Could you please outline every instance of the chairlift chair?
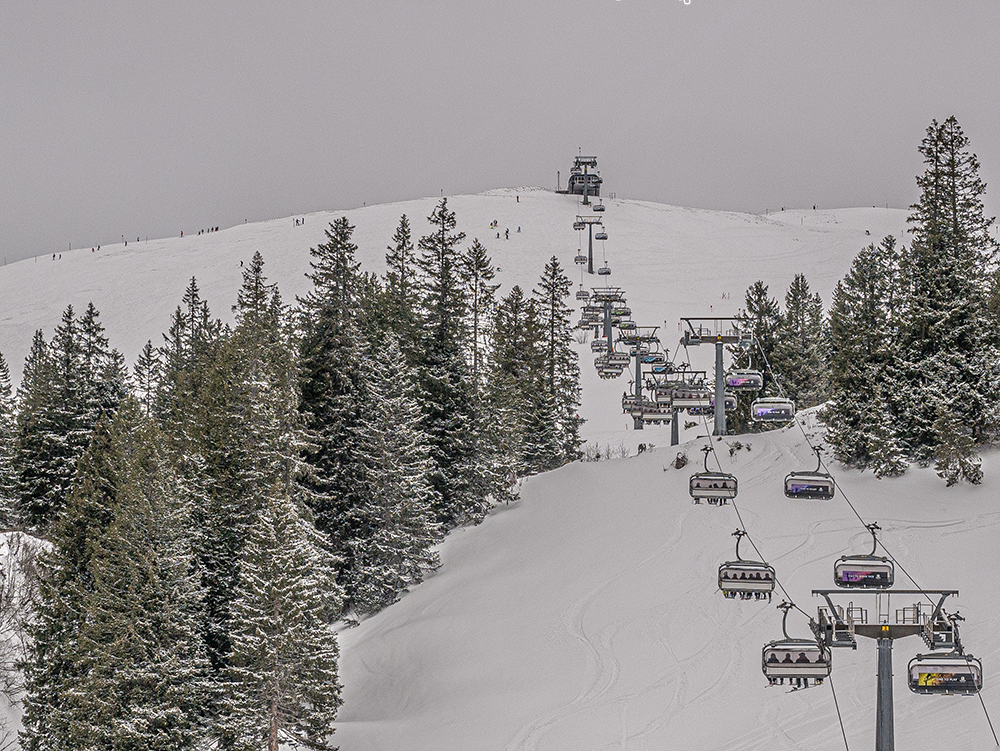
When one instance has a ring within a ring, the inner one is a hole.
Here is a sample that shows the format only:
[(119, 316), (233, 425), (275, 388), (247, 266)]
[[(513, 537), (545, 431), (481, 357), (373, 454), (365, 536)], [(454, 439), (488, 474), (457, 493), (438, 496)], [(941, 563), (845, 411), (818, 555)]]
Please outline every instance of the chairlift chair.
[(588, 261), (588, 256), (583, 254), (577, 254), (574, 258), (574, 263), (578, 265), (586, 265)]
[(608, 359), (608, 364), (622, 367), (629, 364), (630, 356), (625, 352), (612, 352), (607, 355)]
[(608, 236), (606, 232), (602, 230), (594, 234), (594, 240), (607, 240)]
[(617, 324), (619, 329), (622, 331), (635, 331), (637, 327), (634, 321), (628, 320), (622, 320)]
[(607, 347), (607, 341), (604, 339), (595, 339), (591, 341), (591, 348), (592, 352), (602, 352), (606, 351)]
[(835, 481), (830, 474), (821, 472), (822, 461), (820, 455), (820, 448), (815, 448), (818, 463), (816, 471), (793, 471), (786, 476), (784, 486), (784, 493), (787, 498), (794, 498), (816, 500), (831, 500), (835, 494)]
[(889, 589), (894, 581), (894, 566), (892, 561), (886, 557), (876, 556), (877, 543), (876, 530), (880, 529), (877, 523), (873, 523), (866, 525), (873, 537), (873, 549), (870, 555), (846, 555), (836, 560), (834, 568), (834, 582), (837, 587), (848, 588)]
[(975, 695), (982, 689), (983, 681), (981, 661), (973, 656), (956, 651), (946, 654), (919, 654), (910, 660), (907, 669), (907, 679), (910, 690), (919, 694), (956, 695)]
[(577, 290), (575, 294), (575, 299), (583, 301), (589, 301), (590, 297), (590, 292), (587, 290), (582, 288)]
[[(729, 393), (725, 393), (724, 398), (724, 411), (729, 412), (735, 410), (737, 406), (737, 397), (733, 394)], [(708, 405), (714, 412), (715, 402), (715, 397), (713, 392)]]
[(817, 640), (795, 639), (788, 637), (786, 626), (788, 612), (793, 606), (787, 602), (777, 606), (785, 611), (782, 623), (783, 639), (769, 642), (762, 648), (762, 671), (771, 683), (783, 683), (787, 677), (790, 684), (800, 686), (804, 683), (807, 687), (810, 681), (817, 685), (832, 673), (831, 651)]
[(793, 401), (781, 398), (768, 397), (755, 400), (751, 406), (751, 420), (758, 422), (787, 422), (794, 419), (795, 410)]
[(599, 268), (597, 273), (602, 276), (607, 276), (611, 274), (611, 271), (606, 262), (604, 266)]
[(743, 392), (749, 391), (758, 392), (763, 388), (763, 375), (759, 371), (751, 370), (735, 370), (726, 375), (726, 387), (734, 391)]
[(705, 471), (692, 474), (689, 480), (689, 492), (691, 497), (697, 501), (701, 499), (718, 500), (731, 500), (737, 496), (738, 488), (737, 478), (731, 474), (720, 472), (713, 472), (708, 470), (708, 456), (711, 451), (711, 447), (705, 447)]
[(672, 404), (674, 408), (681, 409), (708, 407), (713, 396), (712, 392), (709, 388), (685, 385), (674, 388), (672, 394)]
[(582, 221), (574, 221), (573, 226), (573, 230), (583, 230), (587, 228), (587, 223)]
[(592, 207), (593, 211), (598, 212), (604, 212), (606, 207), (604, 206), (602, 202), (595, 204)]
[(775, 572), (772, 566), (763, 562), (743, 559), (739, 552), (739, 545), (742, 537), (746, 535), (745, 531), (738, 529), (732, 534), (737, 537), (736, 548), (736, 560), (723, 563), (719, 566), (718, 575), (718, 587), (727, 598), (733, 598), (744, 595), (747, 600), (751, 596), (769, 595), (775, 588)]
[(645, 354), (642, 358), (643, 364), (661, 364), (665, 363), (665, 358), (663, 354), (664, 353), (654, 352)]

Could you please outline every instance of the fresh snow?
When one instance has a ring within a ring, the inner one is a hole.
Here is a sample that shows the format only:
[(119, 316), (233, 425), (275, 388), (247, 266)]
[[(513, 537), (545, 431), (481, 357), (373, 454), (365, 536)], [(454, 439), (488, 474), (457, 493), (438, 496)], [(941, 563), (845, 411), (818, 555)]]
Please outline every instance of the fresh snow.
[[(760, 670), (760, 647), (782, 633), (776, 603), (725, 600), (715, 587), (717, 564), (732, 558), (736, 510), (691, 504), (686, 479), (700, 464), (703, 426), (684, 432), (681, 447), (669, 448), (669, 426), (634, 431), (619, 405), (629, 377), (599, 381), (588, 344), (581, 344), (583, 438), (603, 446), (626, 446), (633, 458), (573, 465), (524, 481), (519, 503), (497, 509), (481, 526), (454, 531), (441, 547), (443, 567), (395, 605), (340, 634), (344, 699), (335, 740), (344, 751), (486, 749), (843, 749), (830, 684), (792, 694), (768, 685)], [(438, 198), (429, 199), (307, 215), (304, 227), (287, 218), (233, 227), (215, 233), (74, 251), (0, 267), (0, 346), (17, 380), (35, 328), (50, 338), (63, 307), (95, 302), (112, 343), (133, 363), (147, 338), (157, 344), (192, 275), (215, 313), (228, 321), (245, 263), (259, 250), (288, 303), (307, 290), (308, 249), (321, 241), (329, 221), (346, 214), (353, 224), (362, 268), (383, 273), (385, 249), (403, 212), (418, 238)], [(905, 211), (889, 209), (790, 210), (765, 216), (687, 209), (646, 202), (604, 198), (610, 283), (623, 288), (638, 325), (659, 325), (672, 356), (682, 316), (734, 316), (749, 285), (761, 278), (780, 303), (795, 273), (802, 272), (826, 304), (858, 249), (891, 233), (905, 242)], [(985, 484), (946, 489), (931, 469), (912, 468), (903, 478), (882, 481), (834, 466), (839, 481), (866, 521), (879, 521), (885, 544), (922, 586), (959, 589), (965, 644), (985, 665), (985, 705), (1000, 718), (995, 684), (998, 628), (996, 545), (998, 452), (984, 455)], [(742, 438), (753, 447), (730, 456), (725, 443), (717, 443), (722, 466), (740, 477), (739, 508), (749, 532), (799, 606), (813, 614), (818, 603), (809, 590), (832, 587), (832, 561), (846, 552), (868, 553), (870, 539), (841, 495), (829, 502), (792, 502), (780, 492), (787, 471), (815, 466), (801, 431), (790, 428)], [(530, 291), (553, 253), (576, 282), (578, 240), (570, 225), (579, 210), (577, 197), (520, 187), (448, 199), (469, 242), (477, 236), (491, 251), (503, 295), (516, 283)], [(896, 740), (899, 748), (994, 748), (979, 699), (915, 696), (905, 687), (905, 662), (924, 645), (914, 636), (895, 647)], [(857, 651), (835, 650), (833, 678), (851, 748), (871, 747), (875, 720), (875, 643), (862, 640)], [(697, 368), (711, 367), (712, 347), (690, 353)], [(804, 616), (790, 615), (790, 635), (809, 635)], [(693, 464), (664, 471), (678, 450), (686, 450)], [(806, 431), (818, 441), (822, 431), (810, 412)], [(634, 457), (639, 442), (656, 443), (656, 451)], [(913, 598), (892, 598), (892, 609), (912, 604)], [(594, 241), (597, 264), (603, 263), (602, 243)], [(607, 278), (594, 276), (586, 284), (602, 285)], [(911, 586), (900, 571), (896, 586)]]

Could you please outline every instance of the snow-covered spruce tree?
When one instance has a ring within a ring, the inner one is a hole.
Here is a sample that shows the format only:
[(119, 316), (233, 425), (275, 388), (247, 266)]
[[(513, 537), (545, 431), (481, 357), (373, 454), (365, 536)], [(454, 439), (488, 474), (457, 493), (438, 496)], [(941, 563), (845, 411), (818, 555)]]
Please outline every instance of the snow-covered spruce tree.
[(32, 647), (25, 668), (26, 691), (21, 742), (25, 751), (68, 751), (81, 748), (175, 749), (194, 748), (200, 735), (207, 664), (197, 630), (199, 591), (192, 574), (185, 540), (190, 531), (154, 425), (142, 419), (139, 405), (127, 400), (116, 415), (102, 416), (80, 461), (72, 492), (51, 533), (52, 550), (40, 560), (39, 599), (31, 627)]
[(343, 581), (352, 610), (360, 615), (373, 613), (395, 601), (401, 591), (423, 580), (424, 571), (438, 566), (438, 555), (431, 548), (441, 537), (440, 527), (434, 518), (429, 477), (432, 467), (427, 439), (422, 430), (420, 405), (403, 356), (394, 334), (389, 332), (376, 348), (379, 355), (363, 362), (362, 371), (369, 395), (358, 431), (364, 475), (364, 505), (352, 512), (364, 533), (349, 540), (352, 566)]
[(74, 652), (84, 674), (73, 693), (81, 714), (75, 724), (82, 747), (167, 751), (200, 747), (205, 734), (204, 712), (210, 701), (209, 662), (202, 637), (202, 593), (191, 550), (189, 507), (166, 461), (163, 441), (136, 401), (127, 403), (116, 423), (132, 445), (124, 453), (116, 477), (116, 503), (111, 522), (102, 535), (88, 567), (94, 587), (83, 595), (84, 618)]
[(515, 285), (498, 305), (494, 329), (488, 385), (488, 402), (491, 413), (502, 415), (508, 455), (514, 459), (513, 468), (517, 475), (523, 476), (536, 471), (537, 460), (528, 456), (554, 456), (558, 450), (554, 436), (540, 442), (548, 449), (540, 448), (538, 437), (531, 435), (532, 417), (540, 392), (537, 379), (542, 374), (539, 323), (534, 300), (527, 298), (519, 285)]
[(365, 533), (356, 524), (355, 510), (364, 505), (364, 480), (358, 434), (363, 406), (367, 397), (360, 371), (362, 358), (369, 347), (361, 338), (358, 322), (361, 275), (355, 256), (358, 247), (351, 240), (354, 227), (342, 216), (326, 230), (327, 242), (310, 249), (313, 287), (305, 297), (299, 299), (299, 369), (300, 411), (305, 420), (306, 440), (301, 456), (310, 471), (303, 479), (317, 527), (328, 535), (341, 564), (341, 576), (348, 576), (353, 566), (349, 541)]
[(156, 394), (159, 388), (161, 372), (160, 352), (152, 346), (151, 340), (148, 340), (135, 364), (133, 371), (134, 395), (142, 406), (146, 417), (153, 415)]
[[(754, 341), (749, 348), (733, 347), (732, 352), (734, 368), (758, 370), (763, 373), (763, 389), (758, 396), (776, 396), (779, 392), (770, 366), (778, 340), (782, 319), (780, 307), (776, 299), (769, 297), (768, 286), (762, 281), (757, 281), (745, 292), (745, 308), (737, 314), (742, 331), (751, 335)], [(734, 433), (755, 432), (762, 428), (750, 420), (750, 407), (752, 399), (739, 398), (736, 410), (727, 417), (727, 430)]]
[(901, 476), (908, 468), (905, 450), (898, 437), (894, 417), (881, 388), (876, 385), (868, 405), (868, 410), (862, 417), (864, 427), (860, 430), (861, 440), (865, 445), (866, 461), (877, 478)]
[[(827, 436), (838, 460), (848, 466), (864, 469), (874, 462), (876, 453), (894, 455), (897, 449), (906, 454), (906, 448), (895, 426), (901, 400), (895, 360), (898, 340), (900, 280), (900, 252), (893, 237), (888, 235), (878, 245), (870, 244), (856, 256), (848, 273), (836, 286), (830, 312), (830, 364), (829, 369), (830, 399), (823, 416), (828, 427)], [(884, 455), (878, 461), (883, 467), (891, 465)]]
[(222, 745), (235, 751), (278, 751), (281, 745), (303, 745), (312, 749), (332, 749), (328, 741), (341, 700), (337, 669), (339, 655), (336, 637), (327, 624), (341, 612), (341, 591), (334, 579), (334, 558), (326, 549), (326, 539), (302, 513), (306, 508), (287, 495), (291, 487), (282, 481), (265, 493), (266, 502), (258, 509), (241, 557), (238, 596), (233, 604), (232, 653), (227, 675), (224, 719), (221, 724)]
[(785, 297), (785, 308), (780, 327), (772, 365), (781, 375), (785, 396), (795, 401), (797, 409), (816, 406), (825, 400), (827, 393), (827, 335), (821, 298), (818, 294), (811, 294), (805, 275), (800, 273), (794, 277)]
[(8, 365), (0, 352), (0, 529), (5, 531), (15, 528), (15, 508), (17, 485), (16, 473), (14, 467), (15, 408)]
[(489, 509), (490, 499), (478, 492), (483, 464), (478, 453), (476, 403), (466, 355), (469, 347), (467, 320), (468, 300), (463, 278), (462, 256), (458, 246), (466, 238), (463, 232), (455, 232), (457, 221), (454, 213), (448, 209), (446, 198), (442, 198), (428, 219), (434, 230), (419, 240), (420, 255), (418, 259), (421, 308), (420, 312), (419, 379), (423, 409), (423, 427), (429, 441), (434, 468), (430, 476), (437, 519), (447, 529), (466, 523), (482, 521)]
[(533, 291), (539, 317), (543, 370), (543, 386), (553, 403), (554, 425), (560, 455), (556, 464), (574, 461), (580, 457), (580, 443), (579, 429), (581, 422), (578, 414), (580, 402), (579, 364), (572, 336), (571, 316), (572, 310), (567, 303), (572, 285), (559, 263), (558, 259), (554, 254), (546, 265), (538, 285)]
[(998, 334), (988, 308), (988, 286), (997, 244), (988, 232), (994, 220), (984, 216), (982, 198), (985, 192), (976, 156), (967, 150), (969, 142), (954, 116), (941, 123), (932, 121), (919, 148), (927, 168), (917, 181), (921, 194), (908, 220), (913, 239), (902, 260), (905, 296), (902, 301), (899, 358), (906, 399), (901, 416), (901, 429), (915, 459), (928, 460), (947, 436), (937, 433), (938, 416), (945, 412), (967, 426), (976, 444), (996, 436), (1000, 382), (996, 377), (998, 363)]
[(416, 258), (409, 221), (404, 213), (392, 238), (392, 245), (388, 246), (385, 258), (387, 270), (384, 279), (385, 301), (385, 313), (389, 328), (397, 337), (408, 360), (412, 364), (418, 337), (417, 311), (419, 304)]
[(493, 283), (495, 272), (492, 260), (484, 246), (476, 238), (462, 258), (465, 283), (467, 287), (470, 364), (471, 370), (470, 374), (477, 401), (480, 397), (486, 376), (486, 364), (489, 340), (496, 303), (496, 291), (500, 285)]
[(95, 309), (91, 305), (82, 321), (77, 320), (72, 306), (68, 306), (50, 344), (46, 345), (39, 331), (36, 335), (25, 368), (25, 375), (18, 393), (18, 414), (15, 466), (19, 479), (18, 517), (31, 529), (47, 535), (63, 506), (75, 472), (76, 464), (89, 442), (91, 431), (102, 413), (114, 411), (125, 390), (125, 375), (120, 357), (109, 352)]
[(933, 455), (937, 474), (944, 479), (949, 487), (961, 480), (974, 484), (981, 483), (983, 476), (980, 459), (975, 452), (975, 442), (968, 427), (945, 408), (941, 406), (933, 427), (938, 442), (935, 446)]

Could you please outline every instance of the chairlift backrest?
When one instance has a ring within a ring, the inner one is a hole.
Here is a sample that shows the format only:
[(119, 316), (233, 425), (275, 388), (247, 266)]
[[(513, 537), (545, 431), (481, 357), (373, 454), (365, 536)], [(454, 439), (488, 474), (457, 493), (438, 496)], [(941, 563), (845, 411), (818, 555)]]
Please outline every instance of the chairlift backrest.
[(740, 560), (726, 562), (720, 565), (718, 573), (718, 586), (724, 593), (761, 592), (770, 592), (774, 590), (775, 584), (775, 570), (769, 565), (761, 562)]
[(894, 581), (894, 567), (892, 561), (888, 558), (870, 555), (855, 555), (853, 556), (843, 556), (835, 562), (834, 575), (834, 581), (836, 586), (844, 588), (865, 588), (886, 589), (892, 586)]
[(832, 667), (830, 651), (814, 641), (791, 639), (770, 642), (762, 649), (762, 670), (769, 679), (822, 679), (830, 676)]
[(785, 477), (784, 490), (785, 497), (792, 498), (818, 500), (831, 500), (835, 494), (835, 483), (832, 477), (826, 473), (812, 472), (792, 472)]
[(694, 499), (719, 499), (728, 500), (736, 498), (738, 490), (738, 482), (736, 477), (732, 474), (717, 472), (700, 472), (692, 475), (689, 480), (689, 494)]
[(726, 375), (726, 387), (738, 391), (760, 391), (763, 387), (763, 375), (759, 371), (749, 370), (736, 370)]
[(921, 694), (958, 695), (972, 695), (979, 692), (983, 685), (982, 666), (981, 661), (971, 656), (953, 652), (945, 655), (917, 655), (909, 661), (907, 672), (907, 679), (910, 690)]
[(758, 422), (787, 422), (794, 419), (795, 409), (792, 400), (777, 398), (756, 399), (751, 406), (751, 419)]

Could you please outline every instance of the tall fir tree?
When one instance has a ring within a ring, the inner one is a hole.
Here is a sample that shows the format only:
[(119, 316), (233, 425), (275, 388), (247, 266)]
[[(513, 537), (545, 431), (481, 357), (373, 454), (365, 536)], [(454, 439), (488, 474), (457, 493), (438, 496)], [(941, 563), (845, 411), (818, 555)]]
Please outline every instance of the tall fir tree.
[(397, 336), (410, 364), (414, 362), (416, 344), (418, 339), (418, 328), (417, 315), (419, 304), (416, 257), (410, 224), (407, 216), (403, 213), (392, 239), (392, 245), (388, 246), (385, 258), (387, 270), (384, 280), (385, 296), (385, 313), (389, 323), (389, 329)]
[(985, 185), (979, 175), (979, 159), (967, 150), (969, 142), (954, 116), (941, 123), (932, 121), (919, 148), (926, 170), (917, 179), (921, 194), (909, 218), (912, 241), (903, 258), (905, 296), (902, 303), (899, 352), (901, 384), (905, 399), (900, 425), (914, 458), (929, 461), (935, 447), (948, 437), (937, 432), (938, 417), (942, 412), (967, 425), (976, 444), (989, 440), (997, 434), (1000, 384), (995, 376), (1000, 359), (998, 344), (1000, 337), (988, 308), (989, 279), (998, 242), (988, 234), (994, 220), (985, 216), (983, 208)]
[(538, 286), (532, 291), (537, 304), (541, 339), (543, 370), (543, 386), (553, 402), (554, 425), (558, 447), (557, 465), (580, 458), (579, 408), (581, 397), (578, 356), (573, 345), (571, 318), (572, 310), (567, 303), (572, 287), (572, 283), (559, 263), (558, 258), (553, 255), (546, 265)]
[(900, 406), (898, 400), (897, 349), (898, 345), (900, 278), (900, 252), (893, 237), (888, 235), (878, 245), (870, 244), (857, 255), (848, 274), (836, 286), (830, 311), (830, 399), (823, 415), (828, 428), (827, 435), (838, 460), (847, 465), (863, 469), (875, 463), (886, 467), (885, 455), (894, 456), (897, 451), (907, 454), (908, 449), (896, 426)]
[[(751, 347), (733, 349), (733, 367), (758, 370), (763, 373), (763, 386), (760, 396), (774, 396), (780, 393), (771, 368), (782, 322), (782, 314), (777, 300), (769, 296), (768, 287), (763, 281), (757, 281), (745, 292), (745, 307), (737, 315), (742, 331), (752, 337)], [(761, 430), (759, 424), (750, 421), (750, 399), (739, 399), (737, 409), (727, 417), (727, 427), (730, 432), (740, 433)]]
[(419, 368), (424, 430), (429, 441), (434, 468), (430, 477), (438, 520), (447, 528), (470, 522), (477, 523), (486, 515), (487, 502), (476, 491), (481, 485), (479, 474), (482, 467), (477, 451), (475, 399), (466, 354), (469, 343), (467, 322), (468, 298), (463, 279), (462, 256), (459, 246), (466, 236), (463, 232), (456, 232), (457, 222), (455, 214), (447, 208), (447, 198), (442, 198), (428, 220), (433, 230), (419, 240), (420, 255), (418, 259), (421, 306), (419, 322), (421, 329)]
[(780, 373), (785, 396), (795, 401), (798, 409), (816, 406), (825, 400), (828, 389), (826, 376), (827, 366), (827, 335), (821, 298), (818, 294), (812, 294), (805, 276), (799, 272), (794, 278), (785, 297), (785, 304), (772, 365), (775, 371)]
[(32, 647), (25, 669), (26, 691), (21, 743), (26, 751), (67, 751), (84, 747), (177, 749), (194, 748), (200, 736), (207, 663), (198, 633), (199, 592), (185, 551), (188, 528), (155, 426), (142, 420), (138, 406), (127, 401), (117, 414), (101, 417), (81, 461), (74, 487), (52, 533), (52, 547), (40, 563), (39, 600), (31, 627)]
[(380, 356), (367, 361), (362, 368), (363, 377), (369, 385), (369, 395), (363, 421), (358, 430), (364, 474), (365, 504), (354, 512), (364, 533), (349, 541), (353, 566), (345, 582), (346, 594), (350, 607), (359, 614), (373, 613), (395, 601), (399, 593), (422, 580), (425, 571), (438, 566), (438, 555), (432, 548), (441, 537), (440, 525), (435, 521), (429, 477), (432, 467), (427, 439), (422, 430), (420, 405), (400, 348), (393, 334), (389, 333), (379, 345)]
[(9, 369), (1, 351), (0, 353), (0, 529), (6, 531), (14, 528), (17, 486), (17, 477), (14, 465), (15, 437), (15, 405), (12, 392)]
[(265, 493), (267, 500), (257, 512), (241, 556), (238, 596), (233, 605), (232, 655), (227, 675), (224, 719), (221, 723), (222, 744), (236, 751), (278, 750), (282, 744), (303, 745), (312, 749), (332, 749), (326, 738), (334, 732), (333, 723), (341, 703), (338, 675), (339, 645), (328, 623), (341, 612), (340, 590), (334, 579), (334, 559), (326, 547), (326, 540), (302, 513), (306, 509), (288, 496), (289, 485), (279, 483)]
[(494, 265), (485, 247), (476, 238), (463, 257), (463, 262), (468, 304), (469, 351), (470, 375), (478, 402), (486, 376), (486, 363), (492, 319), (496, 304), (496, 291), (500, 285), (493, 283), (495, 276)]

